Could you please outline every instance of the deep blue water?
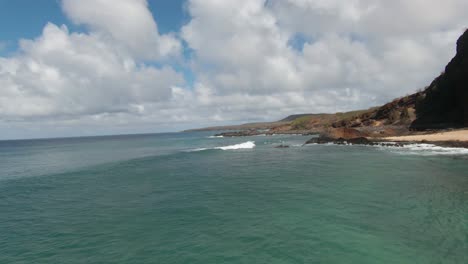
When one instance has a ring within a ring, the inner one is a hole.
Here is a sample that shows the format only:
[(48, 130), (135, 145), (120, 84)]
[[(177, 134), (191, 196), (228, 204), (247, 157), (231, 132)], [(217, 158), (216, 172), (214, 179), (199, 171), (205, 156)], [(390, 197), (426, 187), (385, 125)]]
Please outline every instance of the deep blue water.
[[(309, 138), (300, 136), (262, 136), (243, 138), (210, 138), (211, 133), (200, 132), (66, 139), (0, 141), (0, 263), (301, 263), (468, 263), (468, 151), (423, 145), (398, 148), (322, 145), (300, 146)], [(287, 149), (273, 148), (282, 143), (290, 145)]]

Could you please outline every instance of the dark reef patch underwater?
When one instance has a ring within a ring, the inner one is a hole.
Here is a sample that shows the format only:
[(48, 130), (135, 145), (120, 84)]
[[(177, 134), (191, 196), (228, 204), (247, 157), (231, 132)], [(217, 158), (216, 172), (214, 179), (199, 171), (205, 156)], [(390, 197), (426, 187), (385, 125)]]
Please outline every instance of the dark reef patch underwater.
[[(321, 263), (468, 263), (468, 154), (466, 149), (441, 148), (426, 144), (395, 148), (376, 146), (302, 145), (310, 137), (294, 136), (258, 136), (243, 138), (210, 138), (211, 133), (184, 133), (68, 139), (17, 141), (0, 141), (0, 263)], [(274, 148), (285, 144), (289, 148)]]

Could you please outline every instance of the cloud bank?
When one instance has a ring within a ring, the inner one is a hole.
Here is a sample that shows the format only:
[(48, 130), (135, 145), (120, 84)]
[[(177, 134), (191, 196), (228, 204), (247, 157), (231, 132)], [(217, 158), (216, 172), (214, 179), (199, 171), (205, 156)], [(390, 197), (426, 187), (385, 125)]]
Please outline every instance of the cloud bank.
[[(423, 88), (440, 72), (455, 52), (455, 41), (468, 24), (468, 20), (462, 11), (468, 9), (468, 1), (452, 0), (442, 3), (417, 0), (406, 1), (354, 0), (349, 1), (325, 0), (189, 0), (186, 7), (190, 18), (189, 23), (169, 34), (161, 34), (146, 0), (63, 0), (60, 5), (72, 24), (84, 27), (83, 32), (71, 32), (66, 25), (47, 24), (38, 38), (20, 41), (19, 49), (14, 55), (0, 58), (0, 129), (8, 132), (5, 137), (13, 137), (18, 130), (25, 131), (21, 136), (36, 135), (38, 126), (47, 134), (55, 129), (63, 134), (145, 132), (176, 129), (231, 122), (273, 120), (289, 114), (309, 112), (332, 112), (370, 107)], [(193, 72), (194, 80), (188, 80), (183, 68)]]

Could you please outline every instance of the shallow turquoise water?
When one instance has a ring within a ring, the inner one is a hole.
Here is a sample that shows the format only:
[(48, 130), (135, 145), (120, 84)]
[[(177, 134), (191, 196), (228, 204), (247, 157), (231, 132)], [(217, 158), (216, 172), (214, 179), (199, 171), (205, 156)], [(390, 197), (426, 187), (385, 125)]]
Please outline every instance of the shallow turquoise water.
[[(238, 138), (208, 138), (209, 133), (178, 133), (153, 135), (0, 142), (0, 263), (306, 263), (468, 263), (468, 155), (461, 153), (439, 155), (438, 151), (354, 146), (316, 145), (300, 147), (307, 137), (288, 136)], [(211, 148), (237, 144), (254, 140), (256, 147), (249, 149), (225, 150)], [(282, 142), (292, 146), (287, 149), (275, 149)]]

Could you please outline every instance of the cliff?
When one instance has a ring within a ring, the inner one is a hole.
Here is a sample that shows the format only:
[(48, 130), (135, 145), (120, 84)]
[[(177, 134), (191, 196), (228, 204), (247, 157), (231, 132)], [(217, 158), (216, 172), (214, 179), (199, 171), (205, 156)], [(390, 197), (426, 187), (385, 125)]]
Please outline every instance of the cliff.
[(439, 76), (424, 90), (411, 95), (396, 99), (393, 101), (375, 109), (358, 116), (337, 121), (332, 126), (336, 128), (349, 127), (364, 129), (372, 127), (395, 126), (406, 127), (412, 130), (443, 129), (450, 128), (458, 128), (468, 126), (468, 30), (457, 40), (457, 51), (455, 56), (446, 67), (444, 72)]
[(457, 40), (457, 51), (456, 55), (445, 68), (445, 72), (435, 79), (419, 99), (416, 105), (416, 111), (417, 119), (412, 123), (411, 128), (416, 129), (446, 128), (459, 127), (464, 127), (468, 126), (468, 30)]
[(384, 137), (410, 134), (417, 130), (456, 128), (468, 126), (468, 29), (457, 41), (456, 55), (446, 67), (444, 72), (439, 76), (424, 90), (407, 96), (396, 99), (382, 106), (368, 109), (343, 113), (327, 114), (309, 114), (291, 115), (277, 122), (246, 124), (239, 126), (234, 126), (207, 128), (200, 130), (233, 130), (248, 131), (248, 133), (236, 133), (240, 135), (249, 135), (261, 133), (265, 131), (258, 132), (259, 129), (266, 130), (271, 134), (294, 133), (318, 133), (328, 135), (332, 137), (341, 137), (345, 138), (366, 136), (375, 137)]

